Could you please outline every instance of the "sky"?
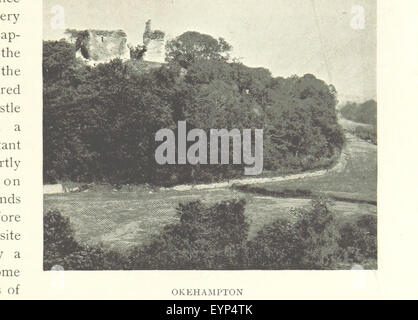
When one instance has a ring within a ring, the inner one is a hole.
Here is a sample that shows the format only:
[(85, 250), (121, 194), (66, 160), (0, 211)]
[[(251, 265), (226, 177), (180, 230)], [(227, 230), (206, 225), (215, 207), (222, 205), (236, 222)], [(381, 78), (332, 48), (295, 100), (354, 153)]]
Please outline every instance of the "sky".
[[(340, 101), (363, 101), (376, 98), (376, 0), (179, 0), (44, 0), (44, 19), (43, 24), (45, 41), (62, 39), (66, 28), (83, 30), (88, 29), (113, 30), (122, 29), (128, 34), (128, 43), (135, 44), (142, 43), (142, 37), (147, 19), (152, 19), (152, 28), (164, 31), (171, 38), (178, 36), (187, 31), (196, 31), (210, 35), (216, 38), (223, 37), (234, 47), (232, 54), (250, 67), (263, 67), (269, 69), (273, 75), (285, 77), (310, 73), (336, 87)], [(64, 8), (64, 29), (54, 29), (51, 25), (52, 14), (51, 9), (58, 4)], [(358, 23), (361, 11), (354, 5), (364, 7), (364, 24)]]

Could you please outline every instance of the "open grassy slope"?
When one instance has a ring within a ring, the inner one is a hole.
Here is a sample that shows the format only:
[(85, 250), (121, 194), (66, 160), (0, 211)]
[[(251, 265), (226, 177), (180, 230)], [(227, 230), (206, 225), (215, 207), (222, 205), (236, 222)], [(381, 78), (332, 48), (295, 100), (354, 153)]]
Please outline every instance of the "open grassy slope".
[(345, 164), (343, 170), (332, 172), (323, 176), (283, 182), (267, 184), (263, 184), (256, 186), (271, 191), (294, 190), (298, 189), (303, 190), (309, 190), (316, 194), (321, 194), (334, 196), (338, 198), (346, 198), (356, 200), (376, 201), (377, 183), (377, 147), (352, 135), (347, 132), (347, 145), (344, 152), (345, 160)]

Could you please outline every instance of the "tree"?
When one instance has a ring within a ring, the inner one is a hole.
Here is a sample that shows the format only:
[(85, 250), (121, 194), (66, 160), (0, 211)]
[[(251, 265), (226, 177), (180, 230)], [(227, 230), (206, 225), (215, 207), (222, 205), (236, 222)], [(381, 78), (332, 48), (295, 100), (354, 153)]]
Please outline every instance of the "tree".
[(342, 116), (347, 119), (356, 122), (374, 125), (376, 125), (377, 121), (377, 102), (374, 100), (369, 100), (361, 104), (353, 102), (348, 102), (342, 107), (341, 112)]
[[(168, 59), (171, 63), (155, 68), (141, 68), (147, 64), (134, 61), (123, 62), (119, 59), (93, 67), (88, 66), (76, 59), (74, 45), (64, 42), (44, 42), (44, 180), (53, 183), (58, 179), (82, 182), (145, 183), (172, 185), (180, 183), (212, 182), (242, 175), (242, 165), (218, 166), (160, 166), (155, 163), (154, 153), (158, 145), (154, 140), (155, 133), (162, 128), (176, 129), (177, 121), (187, 121), (189, 129), (197, 128), (204, 129), (264, 129), (264, 168), (270, 170), (295, 171), (328, 167), (344, 144), (344, 138), (336, 116), (336, 96), (334, 88), (311, 75), (301, 77), (273, 78), (270, 72), (263, 68), (251, 68), (236, 62), (230, 63), (227, 59), (227, 54), (231, 48), (223, 39), (217, 39), (195, 32), (187, 32), (168, 44)], [(133, 53), (140, 59), (141, 52)]]
[(43, 41), (43, 74), (44, 80), (51, 81), (56, 80), (62, 77), (64, 72), (65, 72), (74, 64), (75, 60), (75, 46), (65, 41)]
[(51, 270), (54, 265), (59, 265), (66, 270), (122, 270), (127, 268), (128, 263), (123, 253), (104, 248), (100, 245), (90, 245), (81, 244), (75, 239), (74, 232), (68, 217), (63, 217), (59, 211), (50, 211), (44, 214), (44, 270)]
[(209, 35), (203, 34), (197, 32), (189, 31), (170, 41), (166, 45), (167, 52), (166, 57), (167, 62), (176, 63), (185, 68), (186, 68), (198, 59), (225, 60), (229, 59), (229, 53), (232, 49), (231, 45), (226, 42), (223, 38), (215, 39)]
[(361, 215), (354, 220), (343, 224), (340, 228), (341, 237), (339, 241), (342, 253), (347, 261), (350, 263), (359, 263), (364, 265), (364, 262), (370, 260), (375, 261), (377, 258), (377, 219), (375, 215)]
[(179, 222), (165, 227), (163, 232), (154, 236), (153, 240), (149, 244), (133, 249), (129, 258), (132, 263), (131, 268), (136, 270), (140, 269), (157, 270), (208, 270), (239, 269), (246, 265), (245, 245), (248, 235), (249, 224), (244, 213), (245, 207), (245, 200), (230, 200), (208, 206), (199, 201), (178, 205)]
[(134, 60), (143, 60), (143, 57), (147, 50), (146, 46), (142, 45), (132, 46), (133, 45), (128, 45), (128, 47), (130, 51), (130, 58)]
[(248, 256), (250, 259), (250, 268), (255, 269), (264, 269), (275, 270), (286, 269), (313, 270), (334, 269), (339, 261), (340, 255), (338, 242), (339, 238), (339, 232), (334, 219), (334, 215), (329, 209), (329, 203), (324, 199), (317, 199), (312, 201), (311, 208), (303, 209), (297, 209), (293, 213), (297, 221), (292, 221), (280, 219), (271, 224), (266, 226), (258, 232), (257, 236), (248, 243)]
[(300, 209), (296, 212), (298, 219), (294, 226), (299, 238), (299, 250), (304, 253), (301, 254), (300, 269), (334, 269), (339, 259), (339, 247), (338, 243), (340, 236), (338, 228), (335, 219), (335, 214), (329, 209), (330, 203), (326, 198), (320, 198), (312, 201), (311, 209)]

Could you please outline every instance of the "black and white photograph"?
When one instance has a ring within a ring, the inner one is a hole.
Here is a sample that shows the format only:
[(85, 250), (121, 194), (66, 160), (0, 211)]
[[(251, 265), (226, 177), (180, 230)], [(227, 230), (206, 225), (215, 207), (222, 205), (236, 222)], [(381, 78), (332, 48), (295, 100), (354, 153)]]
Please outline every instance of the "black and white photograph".
[(43, 0), (43, 39), (42, 50), (43, 104), (43, 271), (174, 270), (378, 270), (377, 221), (377, 169), (376, 0), (243, 0), (239, 1), (169, 0)]

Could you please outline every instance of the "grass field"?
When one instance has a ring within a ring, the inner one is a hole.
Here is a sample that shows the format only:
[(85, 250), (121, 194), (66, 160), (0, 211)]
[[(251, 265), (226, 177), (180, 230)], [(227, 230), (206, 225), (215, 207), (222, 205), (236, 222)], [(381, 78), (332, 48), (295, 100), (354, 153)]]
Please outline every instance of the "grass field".
[(324, 176), (308, 178), (301, 180), (286, 181), (278, 183), (262, 184), (257, 186), (272, 191), (280, 191), (286, 189), (303, 189), (310, 190), (317, 194), (333, 195), (339, 197), (370, 201), (376, 201), (377, 183), (377, 147), (367, 142), (361, 140), (347, 133), (347, 146), (345, 152), (346, 162), (343, 170), (332, 172)]
[(78, 239), (87, 242), (100, 242), (114, 246), (124, 247), (145, 242), (153, 234), (161, 230), (167, 224), (177, 221), (176, 208), (180, 202), (199, 200), (210, 202), (229, 199), (238, 196), (236, 192), (225, 190), (179, 192), (169, 190), (156, 192), (144, 187), (133, 187), (129, 190), (113, 191), (110, 186), (95, 185), (87, 193), (69, 193), (58, 195), (47, 195), (44, 200), (45, 210), (57, 209), (64, 215), (70, 217)]
[[(205, 202), (213, 202), (235, 198), (243, 198), (247, 199), (246, 213), (250, 223), (250, 237), (254, 235), (262, 226), (279, 218), (292, 218), (292, 209), (309, 205), (310, 199), (285, 199), (252, 195), (243, 193), (229, 189), (220, 189), (182, 192), (172, 191), (152, 192), (144, 188), (136, 187), (132, 190), (115, 192), (110, 187), (102, 186), (96, 186), (87, 193), (71, 193), (59, 195), (51, 195), (45, 196), (45, 209), (58, 209), (64, 215), (70, 218), (76, 232), (76, 237), (84, 242), (96, 243), (101, 242), (106, 245), (124, 248), (143, 243), (149, 240), (151, 235), (163, 229), (165, 225), (177, 221), (176, 208), (179, 202), (184, 202), (196, 200), (201, 200)], [(340, 202), (336, 202), (332, 209), (339, 216), (343, 217), (367, 213), (375, 213), (377, 207), (370, 205)]]

